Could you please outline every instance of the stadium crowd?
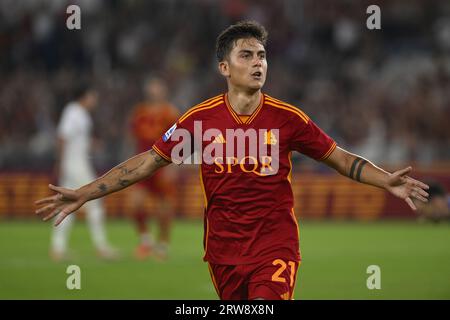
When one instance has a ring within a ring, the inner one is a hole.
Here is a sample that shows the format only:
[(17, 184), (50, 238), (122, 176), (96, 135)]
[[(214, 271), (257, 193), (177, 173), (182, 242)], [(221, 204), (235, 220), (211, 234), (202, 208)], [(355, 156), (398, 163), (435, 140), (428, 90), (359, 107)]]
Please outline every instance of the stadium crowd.
[(95, 84), (100, 94), (100, 106), (94, 113), (95, 133), (99, 142), (92, 156), (99, 167), (108, 168), (130, 155), (133, 151), (126, 138), (126, 121), (132, 106), (142, 98), (142, 84), (149, 75), (159, 75), (168, 82), (172, 101), (182, 112), (197, 103), (225, 90), (225, 83), (216, 70), (214, 46), (216, 36), (227, 24), (243, 19), (254, 19), (265, 25), (269, 32), (268, 57), (269, 69), (265, 92), (299, 106), (341, 145), (378, 163), (398, 164), (411, 161), (426, 165), (450, 159), (450, 131), (446, 122), (450, 117), (450, 3), (446, 1), (377, 1), (381, 8), (381, 30), (369, 30), (366, 26), (368, 1), (303, 0), (277, 1), (208, 0), (110, 1), (91, 0), (75, 1), (81, 7), (81, 30), (67, 30), (66, 25), (68, 0), (22, 1), (5, 0), (0, 2), (0, 169), (50, 169), (55, 152), (55, 128), (62, 109), (69, 100), (78, 81), (88, 79)]

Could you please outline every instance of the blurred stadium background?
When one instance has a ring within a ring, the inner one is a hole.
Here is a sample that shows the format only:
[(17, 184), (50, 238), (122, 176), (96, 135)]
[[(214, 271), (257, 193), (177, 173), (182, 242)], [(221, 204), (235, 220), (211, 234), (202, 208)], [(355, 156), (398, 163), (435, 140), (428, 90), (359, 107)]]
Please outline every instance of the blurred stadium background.
[[(68, 291), (65, 286), (67, 264), (53, 262), (47, 257), (51, 225), (40, 222), (34, 215), (33, 201), (49, 194), (47, 184), (51, 181), (56, 149), (55, 129), (62, 110), (80, 79), (90, 79), (100, 91), (100, 104), (93, 114), (97, 142), (91, 156), (100, 175), (135, 152), (127, 139), (127, 118), (132, 107), (142, 99), (142, 82), (150, 75), (160, 75), (168, 82), (171, 102), (183, 112), (196, 103), (225, 90), (225, 84), (216, 71), (214, 45), (217, 34), (231, 23), (243, 19), (254, 19), (265, 25), (269, 32), (268, 56), (269, 68), (265, 92), (299, 106), (342, 146), (390, 170), (411, 164), (416, 178), (439, 181), (450, 191), (450, 13), (449, 1), (396, 0), (392, 1), (341, 1), (324, 0), (282, 1), (206, 0), (128, 1), (0, 0), (0, 299), (78, 298), (149, 299), (216, 299), (206, 266), (202, 261), (202, 199), (197, 168), (178, 168), (177, 214), (169, 262), (135, 261), (131, 253), (137, 240), (129, 215), (126, 190), (106, 198), (109, 238), (124, 253), (121, 261), (108, 263), (96, 260), (83, 219), (79, 219), (70, 242), (82, 271), (82, 291)], [(293, 186), (296, 199), (296, 213), (299, 219), (303, 259), (296, 291), (296, 299), (450, 299), (450, 224), (418, 223), (416, 215), (402, 202), (377, 189), (357, 184), (330, 171), (324, 166), (297, 155), (294, 159)], [(380, 5), (382, 30), (366, 29), (366, 7), (371, 4)], [(373, 264), (380, 265), (382, 274), (382, 290), (368, 290), (366, 268)], [(81, 30), (68, 30), (66, 8), (71, 3), (81, 7)], [(156, 200), (150, 197), (147, 203), (150, 213)]]

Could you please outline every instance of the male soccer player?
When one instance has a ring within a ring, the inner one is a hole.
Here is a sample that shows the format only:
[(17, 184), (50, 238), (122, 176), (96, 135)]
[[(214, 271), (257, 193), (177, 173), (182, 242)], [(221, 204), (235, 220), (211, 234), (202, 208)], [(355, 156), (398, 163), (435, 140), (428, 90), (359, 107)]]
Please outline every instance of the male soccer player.
[[(139, 259), (144, 259), (148, 257), (152, 254), (155, 258), (162, 260), (167, 259), (171, 220), (174, 214), (174, 209), (176, 194), (176, 184), (174, 178), (173, 172), (168, 172), (168, 168), (160, 170), (151, 177), (137, 184), (130, 194), (130, 199), (131, 209), (137, 228), (139, 235), (139, 244), (135, 251), (135, 256)], [(131, 116), (130, 127), (132, 135), (136, 143), (138, 153), (144, 152), (150, 150), (153, 145), (161, 136), (179, 117), (179, 112), (167, 99), (167, 87), (164, 81), (157, 77), (153, 77), (145, 81), (144, 88), (145, 100), (135, 106)], [(157, 243), (149, 231), (147, 225), (147, 213), (144, 205), (147, 197), (148, 193), (154, 194), (158, 200), (157, 218), (159, 226), (159, 233)]]
[(193, 157), (187, 158), (195, 150), (194, 154), (201, 154), (200, 178), (205, 192), (204, 238), (205, 258), (208, 263), (213, 282), (220, 299), (292, 299), (300, 259), (298, 226), (293, 210), (293, 196), (291, 188), (291, 152), (297, 151), (324, 163), (346, 176), (360, 182), (383, 188), (405, 201), (415, 210), (412, 198), (427, 202), (426, 185), (408, 176), (410, 167), (391, 173), (382, 170), (369, 161), (342, 149), (328, 136), (300, 109), (261, 92), (266, 78), (267, 64), (265, 47), (267, 36), (265, 29), (256, 22), (241, 22), (227, 28), (218, 36), (216, 48), (219, 72), (227, 80), (228, 92), (205, 101), (186, 112), (148, 152), (142, 153), (117, 166), (102, 177), (76, 190), (49, 185), (57, 194), (37, 201), (37, 205), (46, 205), (35, 213), (44, 215), (44, 221), (58, 214), (56, 225), (88, 201), (122, 189), (153, 174), (157, 169), (173, 162), (191, 161)]
[[(58, 153), (56, 166), (60, 184), (68, 188), (76, 188), (82, 186), (95, 178), (95, 174), (90, 159), (89, 155), (91, 144), (92, 119), (90, 113), (98, 104), (98, 93), (92, 88), (85, 84), (81, 84), (76, 90), (75, 95), (75, 101), (69, 102), (64, 109), (57, 129), (58, 139)], [(100, 200), (93, 201), (86, 205), (87, 220), (90, 230), (92, 240), (100, 258), (109, 259), (116, 258), (117, 253), (112, 249), (107, 240), (104, 228), (104, 209)], [(75, 216), (71, 216), (62, 223), (60, 227), (54, 228), (52, 233), (50, 254), (52, 259), (56, 261), (65, 260), (68, 258), (67, 251), (67, 244), (70, 230)]]

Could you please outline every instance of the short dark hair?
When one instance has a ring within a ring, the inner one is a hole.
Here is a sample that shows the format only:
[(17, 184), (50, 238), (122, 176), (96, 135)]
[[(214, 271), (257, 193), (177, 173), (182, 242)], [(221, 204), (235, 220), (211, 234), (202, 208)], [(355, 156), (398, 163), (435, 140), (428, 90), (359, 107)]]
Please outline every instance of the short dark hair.
[(95, 87), (94, 87), (90, 81), (83, 80), (79, 80), (75, 86), (73, 90), (72, 97), (73, 100), (78, 100), (84, 97), (87, 93), (92, 91), (96, 91)]
[(266, 30), (262, 25), (255, 21), (241, 21), (237, 23), (228, 27), (228, 28), (221, 32), (216, 41), (216, 55), (219, 62), (223, 61), (231, 51), (236, 41), (240, 39), (254, 38), (260, 42), (265, 46), (268, 38), (268, 34)]

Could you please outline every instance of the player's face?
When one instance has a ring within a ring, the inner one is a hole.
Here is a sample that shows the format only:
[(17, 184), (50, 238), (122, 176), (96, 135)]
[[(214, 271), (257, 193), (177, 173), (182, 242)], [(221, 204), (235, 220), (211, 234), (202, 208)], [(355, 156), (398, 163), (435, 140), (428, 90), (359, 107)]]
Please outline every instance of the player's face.
[(85, 103), (88, 107), (90, 109), (95, 109), (98, 103), (98, 94), (96, 91), (92, 90), (87, 93), (85, 97)]
[(165, 100), (167, 95), (167, 89), (165, 83), (160, 80), (156, 79), (152, 79), (152, 80), (148, 82), (145, 88), (145, 94), (148, 99), (153, 100), (162, 101), (160, 100)]
[(254, 38), (249, 38), (247, 39), (241, 39), (237, 40), (227, 59), (219, 64), (219, 68), (221, 72), (229, 81), (233, 86), (245, 89), (260, 90), (265, 82), (267, 70), (267, 66), (266, 53), (263, 45), (259, 41)]

